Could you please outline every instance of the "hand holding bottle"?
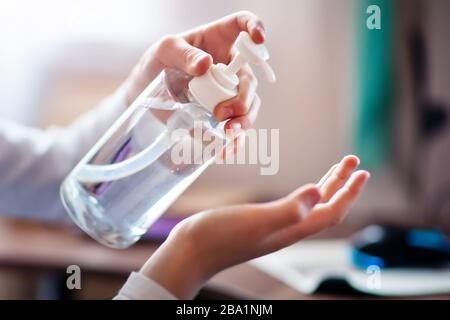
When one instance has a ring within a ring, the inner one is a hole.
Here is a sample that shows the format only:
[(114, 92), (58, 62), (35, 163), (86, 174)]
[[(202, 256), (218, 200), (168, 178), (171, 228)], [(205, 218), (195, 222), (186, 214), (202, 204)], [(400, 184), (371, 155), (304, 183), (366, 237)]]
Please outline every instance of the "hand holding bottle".
[(359, 159), (354, 156), (347, 156), (338, 164), (332, 167), (329, 171), (317, 184), (303, 186), (285, 197), (273, 202), (262, 204), (239, 205), (206, 211), (193, 216), (180, 223), (172, 232), (167, 240), (147, 262), (139, 272), (157, 282), (179, 298), (186, 299), (192, 298), (210, 277), (226, 268), (281, 249), (317, 232), (341, 222), (361, 192), (369, 177), (369, 173), (365, 171), (355, 171), (359, 164)]
[[(116, 248), (125, 248), (135, 243), (166, 210), (218, 156), (224, 154), (225, 147), (237, 137), (242, 129), (247, 129), (254, 122), (260, 103), (256, 93), (256, 79), (247, 63), (262, 67), (269, 81), (275, 81), (274, 73), (267, 62), (269, 55), (267, 48), (262, 44), (264, 37), (262, 23), (251, 13), (241, 12), (183, 34), (166, 37), (149, 49), (123, 86), (130, 105), (68, 175), (61, 186), (62, 201), (69, 214), (80, 227), (95, 239), (104, 244)], [(205, 148), (199, 152), (191, 152), (193, 145), (203, 146), (209, 142), (194, 134), (199, 122), (202, 132), (214, 138), (216, 144), (212, 149)]]
[[(129, 105), (164, 68), (177, 68), (193, 76), (203, 75), (213, 63), (228, 63), (231, 59), (231, 49), (240, 32), (244, 31), (248, 32), (255, 43), (260, 44), (265, 41), (264, 26), (260, 19), (250, 12), (243, 11), (228, 16), (211, 23), (180, 34), (165, 37), (148, 49), (132, 72), (127, 82), (127, 101)], [(221, 121), (232, 118), (226, 125), (226, 129), (240, 130), (239, 128), (246, 129), (252, 126), (256, 118), (261, 101), (256, 93), (257, 80), (251, 69), (247, 65), (238, 72), (239, 82), (238, 96), (223, 102), (216, 106), (214, 113), (215, 117)]]

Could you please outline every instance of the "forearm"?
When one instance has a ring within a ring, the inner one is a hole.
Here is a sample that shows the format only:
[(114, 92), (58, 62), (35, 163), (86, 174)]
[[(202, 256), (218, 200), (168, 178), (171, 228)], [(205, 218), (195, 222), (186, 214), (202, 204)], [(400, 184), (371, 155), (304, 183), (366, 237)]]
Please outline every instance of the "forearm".
[(21, 218), (30, 218), (51, 221), (67, 221), (59, 197), (59, 186), (62, 180), (80, 159), (107, 129), (125, 108), (122, 91), (117, 94), (101, 103), (98, 107), (80, 117), (69, 126), (64, 128), (54, 127), (44, 130), (24, 126), (4, 119), (0, 119), (0, 151), (2, 155), (0, 159), (0, 170), (2, 177), (0, 184), (0, 213)]

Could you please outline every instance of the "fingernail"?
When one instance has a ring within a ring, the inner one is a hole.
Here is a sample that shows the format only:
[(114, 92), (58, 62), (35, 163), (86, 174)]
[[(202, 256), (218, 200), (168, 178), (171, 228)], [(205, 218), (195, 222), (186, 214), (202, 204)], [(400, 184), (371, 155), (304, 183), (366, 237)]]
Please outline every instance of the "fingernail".
[(266, 32), (263, 26), (259, 25), (256, 27), (256, 31), (257, 29), (263, 39), (265, 39), (266, 35)]
[(202, 53), (197, 54), (193, 59), (192, 62), (194, 65), (195, 66), (203, 59), (206, 57), (206, 54)]
[(236, 138), (241, 131), (242, 129), (242, 125), (239, 123), (233, 123), (232, 125), (231, 123), (231, 128), (225, 130), (227, 136), (232, 139)]
[(233, 123), (232, 126), (232, 130), (234, 135), (236, 135), (241, 131), (242, 127), (243, 126), (239, 123)]
[(241, 148), (245, 146), (246, 139), (246, 135), (245, 132), (243, 133), (240, 135), (239, 134), (238, 141), (239, 147)]
[(233, 116), (233, 110), (230, 108), (222, 108), (219, 112), (219, 114), (220, 120), (224, 120), (229, 118)]

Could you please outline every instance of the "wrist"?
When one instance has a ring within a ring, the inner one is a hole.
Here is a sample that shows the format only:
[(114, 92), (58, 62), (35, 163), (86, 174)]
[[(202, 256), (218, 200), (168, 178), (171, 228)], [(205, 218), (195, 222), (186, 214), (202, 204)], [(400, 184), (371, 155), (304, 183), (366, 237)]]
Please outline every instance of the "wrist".
[(198, 292), (207, 280), (207, 274), (199, 263), (202, 260), (194, 258), (193, 250), (187, 244), (178, 245), (167, 240), (149, 259), (141, 269), (140, 273), (156, 282), (180, 299), (193, 299)]

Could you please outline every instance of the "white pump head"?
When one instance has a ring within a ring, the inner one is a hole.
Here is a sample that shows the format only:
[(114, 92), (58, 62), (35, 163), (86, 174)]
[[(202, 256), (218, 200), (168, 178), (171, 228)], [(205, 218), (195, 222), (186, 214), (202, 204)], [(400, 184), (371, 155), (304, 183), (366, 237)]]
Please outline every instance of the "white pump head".
[(237, 88), (239, 80), (236, 74), (246, 63), (250, 63), (261, 66), (264, 71), (269, 82), (276, 82), (275, 74), (267, 62), (269, 55), (267, 48), (261, 44), (259, 45), (254, 43), (249, 34), (245, 32), (241, 32), (234, 45), (236, 53), (229, 65), (221, 64), (212, 65), (210, 69), (202, 76), (193, 78), (188, 85), (191, 93), (197, 102), (212, 111), (217, 104), (237, 96)]

